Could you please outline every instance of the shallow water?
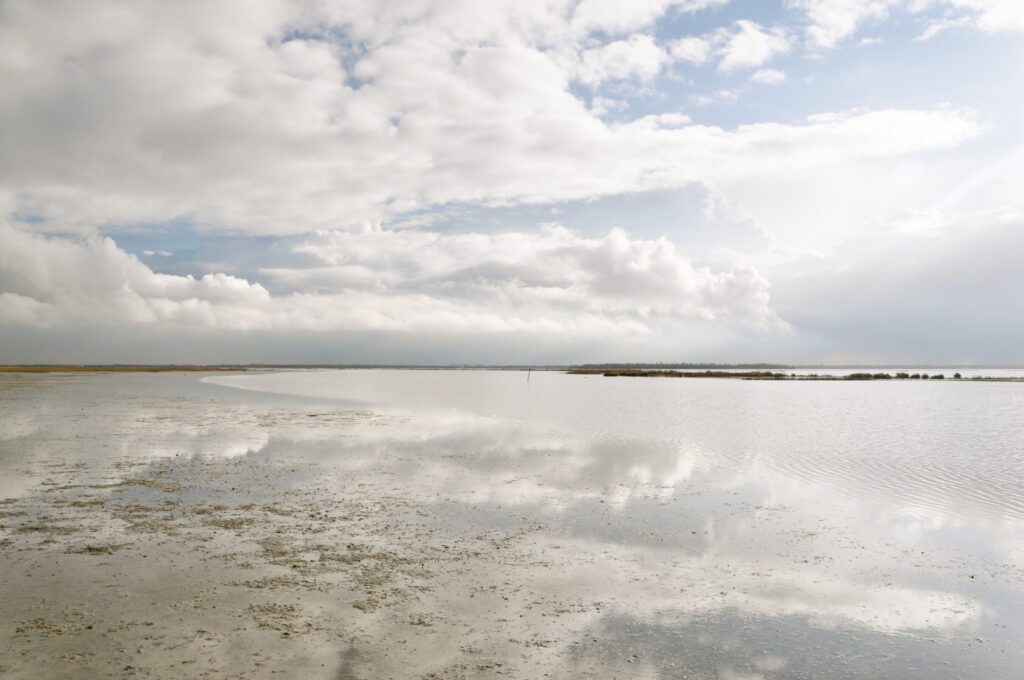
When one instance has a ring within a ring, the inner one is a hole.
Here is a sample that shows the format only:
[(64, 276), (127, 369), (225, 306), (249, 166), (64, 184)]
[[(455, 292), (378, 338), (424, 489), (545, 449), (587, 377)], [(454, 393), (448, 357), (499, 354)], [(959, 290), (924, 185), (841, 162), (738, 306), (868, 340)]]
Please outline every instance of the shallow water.
[[(130, 601), (156, 553), (195, 568), (207, 608), (154, 626), (166, 641), (137, 651), (112, 632), (110, 659), (86, 657), (95, 669), (175, 675), (179, 662), (217, 674), (227, 667), (251, 677), (291, 668), (300, 657), (310, 677), (571, 677), (802, 678), (1016, 678), (1024, 675), (1024, 385), (1015, 383), (831, 382), (618, 379), (540, 372), (354, 370), (202, 376), (193, 374), (0, 376), (0, 498), (8, 499), (2, 532), (5, 588), (3, 634), (19, 653), (0, 654), (0, 671), (31, 678), (35, 661), (97, 644), (75, 620), (109, 617), (86, 592), (59, 637), (27, 636), (25, 621), (54, 620), (69, 603), (40, 602), (40, 591), (73, 590), (85, 567)], [(111, 510), (79, 519), (93, 534), (38, 537), (43, 519), (73, 523), (61, 513), (90, 503)], [(140, 529), (144, 538), (109, 557), (81, 556), (74, 547)], [(238, 587), (245, 579), (299, 577), (266, 601), (266, 591)], [(268, 624), (265, 606), (300, 607), (304, 623)], [(196, 652), (189, 636), (199, 622), (224, 637)], [(162, 609), (199, 597), (184, 584), (151, 604)], [(215, 627), (226, 610), (249, 622), (229, 635)], [(242, 650), (262, 646), (272, 658), (249, 669)], [(284, 560), (266, 548), (268, 538), (291, 541)], [(49, 576), (29, 568), (45, 557), (57, 565)], [(125, 513), (137, 505), (148, 509), (146, 524)], [(118, 615), (143, 617), (145, 607)]]

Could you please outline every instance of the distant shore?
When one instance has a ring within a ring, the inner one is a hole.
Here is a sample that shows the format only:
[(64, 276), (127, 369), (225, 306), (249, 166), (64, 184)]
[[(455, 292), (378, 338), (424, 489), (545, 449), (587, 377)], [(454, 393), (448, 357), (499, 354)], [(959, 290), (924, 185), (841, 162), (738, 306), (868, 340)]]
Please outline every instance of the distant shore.
[(573, 375), (599, 375), (605, 377), (628, 377), (730, 379), (779, 381), (834, 381), (921, 380), (981, 381), (990, 382), (1024, 382), (1024, 378), (1019, 377), (979, 376), (964, 377), (958, 372), (953, 374), (917, 372), (913, 373), (903, 372), (892, 373), (880, 372), (857, 372), (844, 375), (820, 374), (801, 374), (772, 371), (726, 371), (716, 370), (694, 371), (615, 369), (611, 370), (586, 368), (588, 369), (572, 369), (566, 372)]
[[(895, 372), (884, 371), (888, 367), (846, 366), (830, 367), (808, 366), (787, 366), (760, 364), (663, 364), (643, 365), (639, 364), (527, 365), (434, 365), (340, 364), (240, 364), (195, 365), (185, 364), (13, 364), (0, 366), (0, 373), (134, 373), (323, 370), (435, 370), (468, 371), (478, 370), (563, 372), (572, 375), (596, 375), (611, 377), (706, 378), (756, 380), (826, 381), (919, 380), (937, 380), (1003, 382), (1024, 382), (1024, 377), (1008, 376), (962, 376), (958, 371), (969, 371), (980, 367), (907, 367)], [(849, 374), (805, 372), (814, 369), (853, 369)], [(1008, 367), (982, 367), (988, 370), (1014, 370)]]

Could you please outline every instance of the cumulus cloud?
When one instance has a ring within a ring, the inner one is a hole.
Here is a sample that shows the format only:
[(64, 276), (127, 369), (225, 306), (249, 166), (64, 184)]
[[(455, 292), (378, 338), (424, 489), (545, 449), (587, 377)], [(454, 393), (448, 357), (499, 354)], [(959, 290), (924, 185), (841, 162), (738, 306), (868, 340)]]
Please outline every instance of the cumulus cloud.
[(2, 322), (49, 326), (64, 323), (173, 323), (244, 327), (258, 320), (254, 311), (270, 302), (270, 295), (262, 286), (223, 274), (207, 274), (199, 278), (158, 274), (137, 259), (122, 250), (109, 238), (90, 238), (83, 241), (42, 237), (0, 224), (0, 288), (6, 296), (0, 310)]
[(730, 26), (722, 27), (700, 36), (685, 36), (669, 42), (667, 51), (674, 60), (699, 65), (707, 62), (713, 58), (718, 59), (718, 70), (726, 73), (738, 70), (757, 67), (790, 50), (793, 42), (783, 27), (766, 27), (751, 20), (738, 20)]
[(722, 57), (718, 67), (720, 71), (731, 72), (739, 69), (757, 67), (790, 50), (791, 42), (784, 29), (775, 27), (768, 28), (750, 20), (739, 20), (731, 30), (718, 32), (719, 40), (722, 45), (720, 52)]
[(761, 69), (751, 75), (750, 79), (754, 82), (772, 85), (784, 83), (787, 79), (785, 72), (774, 69)]
[(716, 273), (696, 267), (667, 240), (638, 240), (617, 229), (600, 238), (586, 238), (555, 224), (530, 233), (444, 235), (419, 231), (325, 232), (299, 244), (297, 250), (316, 257), (324, 266), (301, 269), (269, 269), (264, 274), (278, 286), (294, 290), (273, 296), (263, 285), (220, 273), (199, 277), (158, 274), (107, 238), (76, 239), (37, 236), (8, 226), (0, 227), (0, 290), (4, 291), (0, 320), (5, 324), (42, 326), (151, 325), (242, 330), (343, 331), (387, 330), (482, 334), (509, 331), (531, 333), (643, 335), (666, 322), (687, 321), (744, 325), (772, 331), (785, 328), (771, 309), (767, 282), (750, 268), (737, 265), (730, 271)]
[(927, 39), (944, 30), (955, 27), (971, 27), (990, 33), (1020, 31), (1024, 30), (1024, 5), (1017, 0), (787, 0), (787, 5), (804, 15), (806, 36), (811, 47), (823, 49), (833, 48), (856, 33), (863, 24), (885, 20), (893, 10), (901, 9), (916, 15), (932, 9), (940, 12), (940, 16), (927, 18), (927, 25), (921, 37)]
[(654, 42), (654, 38), (648, 35), (635, 35), (626, 40), (620, 40), (582, 52), (578, 78), (584, 83), (592, 86), (608, 80), (636, 79), (642, 81), (647, 81), (655, 77), (664, 65), (670, 61), (668, 54)]
[(671, 42), (669, 47), (671, 56), (676, 60), (696, 64), (703, 64), (711, 57), (713, 50), (713, 43), (709, 38), (698, 36), (688, 36), (677, 39)]
[[(639, 240), (616, 228), (599, 238), (585, 238), (561, 225), (545, 225), (539, 232), (492, 234), (440, 234), (414, 231), (361, 233), (338, 232), (324, 233), (296, 248), (325, 262), (330, 268), (313, 273), (329, 285), (333, 275), (340, 275), (341, 288), (364, 272), (371, 277), (371, 284), (401, 289), (413, 288), (439, 296), (487, 302), (493, 294), (516, 305), (536, 303), (571, 306), (591, 313), (636, 314), (640, 319), (664, 314), (769, 327), (780, 323), (769, 307), (768, 284), (752, 269), (738, 265), (730, 272), (716, 273), (694, 267), (667, 239)], [(303, 272), (272, 272), (276, 277), (303, 276)]]
[(910, 4), (911, 11), (920, 11), (934, 7), (943, 8), (945, 12), (941, 18), (930, 20), (920, 39), (929, 39), (941, 32), (951, 28), (965, 27), (974, 28), (987, 33), (1017, 32), (1024, 31), (1024, 4), (1013, 0), (915, 0)]
[(971, 17), (975, 26), (980, 29), (989, 32), (1013, 32), (1024, 31), (1024, 4), (1015, 0), (944, 0), (945, 4), (964, 11)]
[(868, 21), (880, 20), (886, 17), (891, 8), (898, 4), (901, 0), (786, 0), (789, 6), (803, 13), (806, 18), (806, 35), (812, 46), (819, 48), (833, 48), (841, 41), (853, 35), (862, 24)]
[[(609, 41), (578, 28), (579, 8), (558, 0), (503, 4), (483, 10), (473, 3), (347, 3), (343, 5), (264, 0), (259, 3), (175, 3), (154, 7), (114, 2), (94, 8), (78, 2), (6, 2), (0, 29), (0, 75), (5, 91), (0, 113), (0, 200), (10, 214), (42, 218), (43, 228), (91, 230), (100, 225), (149, 223), (184, 217), (207, 227), (270, 234), (302, 233), (317, 228), (348, 228), (447, 203), (543, 203), (678, 185), (716, 175), (745, 175), (751, 153), (749, 129), (607, 124), (572, 91), (576, 83), (626, 78), (639, 82), (654, 77), (670, 56), (649, 35), (635, 34)], [(780, 30), (742, 21), (715, 34), (720, 68), (727, 71), (757, 66), (789, 47)], [(917, 146), (940, 147), (950, 144), (950, 125), (969, 137), (975, 123), (959, 111), (888, 112), (900, 128), (914, 127)], [(772, 162), (792, 156), (837, 161), (819, 125), (779, 126)], [(905, 142), (880, 129), (854, 147), (901, 149)], [(647, 15), (668, 10), (670, 3), (651, 3)], [(938, 137), (924, 139), (941, 117)], [(690, 10), (708, 4), (693, 2), (678, 6)]]

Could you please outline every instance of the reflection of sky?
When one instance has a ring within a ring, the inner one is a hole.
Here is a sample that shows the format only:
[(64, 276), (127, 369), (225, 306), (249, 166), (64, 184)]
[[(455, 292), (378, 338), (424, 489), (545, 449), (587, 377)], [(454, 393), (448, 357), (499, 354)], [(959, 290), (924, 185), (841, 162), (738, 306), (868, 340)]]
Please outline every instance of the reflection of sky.
[[(441, 532), (473, 533), (530, 526), (523, 548), (537, 560), (512, 568), (511, 579), (582, 601), (603, 600), (605, 609), (575, 617), (569, 625), (576, 645), (559, 662), (582, 669), (637, 646), (637, 663), (657, 677), (687, 655), (699, 655), (719, 677), (775, 677), (773, 669), (829, 668), (844, 646), (862, 655), (848, 677), (871, 677), (889, 650), (918, 656), (930, 638), (935, 662), (918, 666), (922, 676), (937, 663), (977, 654), (1003, 670), (1023, 667), (1016, 656), (990, 661), (991, 650), (964, 647), (980, 636), (993, 649), (1024, 630), (1020, 617), (1024, 535), (1015, 499), (1021, 476), (998, 474), (1023, 449), (1021, 429), (1000, 417), (1020, 399), (1003, 385), (924, 386), (916, 391), (885, 385), (779, 385), (723, 381), (616, 381), (543, 374), (520, 386), (521, 373), (388, 372), (286, 375), (287, 390), (301, 392), (302, 380), (311, 380), (310, 396), (231, 390), (186, 376), (133, 376), (45, 379), (45, 389), (4, 392), (0, 434), (3, 469), (25, 468), (32, 460), (156, 459), (233, 456), (240, 460), (301, 460), (311, 464), (274, 483), (296, 487), (311, 484), (344, 490), (354, 479), (369, 492), (400, 492), (411, 504), (433, 510), (429, 521)], [(248, 375), (215, 381), (273, 386), (274, 375)], [(798, 659), (790, 651), (803, 640), (818, 646)], [(585, 643), (597, 628), (602, 642), (591, 650)], [(330, 399), (358, 395), (360, 403)], [(971, 404), (956, 392), (971, 389)], [(647, 631), (630, 642), (629, 630)]]
[(761, 617), (745, 617), (727, 614), (701, 617), (672, 615), (650, 619), (610, 617), (589, 631), (574, 645), (569, 666), (578, 675), (601, 670), (624, 677), (678, 677), (680, 668), (686, 667), (686, 678), (729, 680), (760, 680), (779, 677), (871, 679), (903, 676), (901, 668), (914, 668), (918, 678), (956, 678), (966, 656), (972, 660), (968, 677), (994, 677), (1001, 665), (1000, 650), (964, 644), (935, 645), (931, 640), (902, 637), (895, 641), (891, 636), (867, 630), (835, 630), (813, 626), (800, 617), (785, 617), (768, 620)]
[(358, 398), (369, 404), (435, 412), (441, 407), (528, 424), (531, 434), (541, 425), (595, 445), (601, 442), (629, 440), (641, 446), (625, 445), (614, 459), (620, 475), (630, 466), (620, 461), (674, 466), (678, 461), (642, 453), (643, 445), (671, 452), (675, 447), (712, 454), (705, 461), (749, 469), (756, 478), (774, 471), (855, 499), (873, 495), (907, 516), (922, 519), (941, 513), (949, 522), (957, 518), (993, 522), (1024, 518), (1020, 475), (1006, 475), (1007, 470), (1024, 470), (1024, 421), (1017, 417), (1024, 408), (1024, 391), (1017, 384), (867, 383), (783, 383), (716, 380), (634, 380), (535, 372), (528, 384), (521, 372), (352, 371), (215, 377), (222, 384), (321, 398)]

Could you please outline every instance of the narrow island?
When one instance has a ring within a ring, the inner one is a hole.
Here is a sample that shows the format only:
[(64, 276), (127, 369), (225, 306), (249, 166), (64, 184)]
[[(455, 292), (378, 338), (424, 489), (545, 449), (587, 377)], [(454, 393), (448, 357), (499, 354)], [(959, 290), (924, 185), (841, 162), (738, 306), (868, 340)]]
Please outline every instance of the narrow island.
[(806, 374), (789, 373), (765, 370), (697, 370), (586, 368), (571, 368), (566, 373), (576, 375), (600, 375), (606, 377), (696, 378), (717, 378), (751, 380), (798, 381), (862, 381), (885, 380), (944, 380), (980, 382), (1024, 382), (1024, 378), (1005, 376), (976, 376), (964, 377), (958, 371), (948, 378), (944, 373), (929, 374), (925, 372), (899, 372), (895, 373), (879, 372), (856, 372), (843, 375), (810, 373)]

